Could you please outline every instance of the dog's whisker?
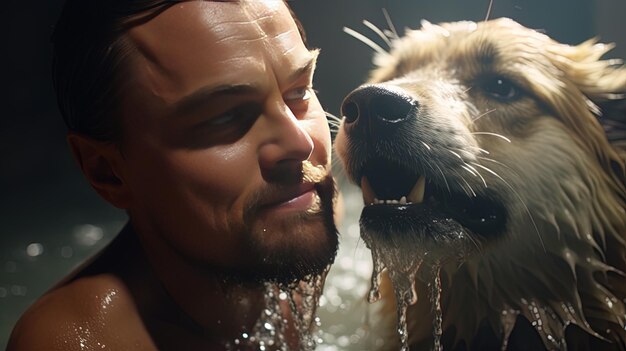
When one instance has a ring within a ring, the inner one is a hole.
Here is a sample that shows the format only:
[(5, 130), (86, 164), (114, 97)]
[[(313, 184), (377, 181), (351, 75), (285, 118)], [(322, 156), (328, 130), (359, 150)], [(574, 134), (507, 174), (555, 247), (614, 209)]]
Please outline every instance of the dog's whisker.
[(430, 151), (431, 151), (431, 147), (426, 143), (422, 141), (421, 143), (425, 146), (423, 147), (425, 147)]
[(466, 165), (461, 165), (462, 168), (472, 175), (472, 176), (477, 177), (477, 174), (473, 171)]
[(510, 143), (511, 143), (511, 140), (508, 138), (502, 135), (497, 133), (487, 132), (473, 132), (470, 134), (475, 135), (487, 135), (497, 137), (502, 139)]
[[(489, 161), (507, 168), (508, 169), (512, 170), (511, 167), (500, 161), (498, 161), (494, 159), (480, 156), (477, 156), (475, 157), (481, 160)], [(477, 165), (477, 163), (472, 162), (473, 165)]]
[(467, 194), (472, 196), (470, 197), (477, 197), (477, 195), (467, 180), (463, 177), (461, 177), (462, 181), (466, 184), (468, 188), (470, 193)]
[(488, 21), (491, 15), (491, 13), (493, 6), (493, 0), (490, 0), (489, 3), (486, 15), (484, 21)]
[(467, 187), (467, 188), (461, 184), (457, 184), (461, 187), (468, 197), (476, 197), (476, 194), (473, 189), (467, 181), (458, 171), (454, 170), (453, 171), (457, 176), (460, 180), (462, 180)]
[(478, 151), (487, 155), (491, 154), (490, 153), (490, 152), (484, 149), (478, 147), (476, 148), (477, 150)]
[(374, 32), (387, 44), (390, 49), (391, 47), (391, 42), (387, 36), (375, 25), (367, 20), (363, 20), (363, 24), (369, 28)]
[(389, 29), (390, 29), (394, 39), (400, 38), (391, 19), (386, 9), (384, 8), (383, 7), (382, 11), (388, 25)]
[(337, 123), (338, 126), (341, 123), (342, 119), (329, 112), (325, 111), (325, 116), (326, 114), (327, 119), (331, 120)]
[(479, 119), (496, 111), (495, 107), (481, 114), (473, 119), (472, 118), (472, 122), (476, 122)]
[(344, 26), (343, 30), (344, 32), (365, 44), (380, 54), (384, 55), (388, 55), (388, 52), (385, 50), (380, 46), (373, 41), (362, 34), (350, 28)]
[(436, 164), (435, 165), (441, 174), (442, 176), (442, 178), (445, 184), (449, 194), (452, 194), (451, 189), (444, 173), (440, 167)]
[(486, 181), (483, 176), (482, 176), (478, 170), (471, 165), (466, 163), (465, 166), (473, 170), (482, 181), (484, 185), (485, 189), (486, 188), (488, 187)]
[(480, 164), (479, 163), (471, 162), (471, 164), (484, 170), (490, 173), (495, 176), (499, 179), (502, 179), (502, 177), (496, 172), (490, 168)]
[[(506, 168), (511, 175), (516, 177), (520, 177), (519, 175), (513, 168), (506, 164), (500, 161), (490, 158), (483, 157), (477, 156), (478, 159), (486, 161), (491, 162), (500, 166)], [(487, 167), (485, 166), (475, 162), (469, 162), (473, 165), (480, 167)]]
[(459, 154), (449, 149), (447, 149), (448, 151), (460, 159), (463, 160), (462, 156)]

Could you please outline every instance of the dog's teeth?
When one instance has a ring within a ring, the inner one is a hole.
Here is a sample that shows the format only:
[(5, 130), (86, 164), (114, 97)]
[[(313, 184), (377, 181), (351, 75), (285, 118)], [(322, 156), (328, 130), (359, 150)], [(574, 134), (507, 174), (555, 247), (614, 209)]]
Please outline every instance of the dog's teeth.
[(377, 200), (369, 182), (366, 177), (362, 177), (361, 180), (361, 189), (363, 197), (364, 203), (365, 205), (369, 204), (376, 203)]
[(421, 176), (418, 180), (409, 194), (407, 198), (407, 200), (413, 203), (419, 203), (423, 202), (424, 195), (425, 189), (425, 177)]
[(407, 202), (407, 200), (405, 196), (402, 196), (399, 202), (401, 204), (406, 204)]

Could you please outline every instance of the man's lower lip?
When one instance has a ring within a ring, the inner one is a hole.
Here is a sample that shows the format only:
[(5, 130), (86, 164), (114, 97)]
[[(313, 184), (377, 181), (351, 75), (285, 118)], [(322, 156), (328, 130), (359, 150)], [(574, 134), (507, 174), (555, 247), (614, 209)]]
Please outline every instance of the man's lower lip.
[(287, 201), (269, 206), (265, 209), (271, 211), (305, 211), (311, 208), (313, 205), (317, 196), (317, 193), (314, 188)]

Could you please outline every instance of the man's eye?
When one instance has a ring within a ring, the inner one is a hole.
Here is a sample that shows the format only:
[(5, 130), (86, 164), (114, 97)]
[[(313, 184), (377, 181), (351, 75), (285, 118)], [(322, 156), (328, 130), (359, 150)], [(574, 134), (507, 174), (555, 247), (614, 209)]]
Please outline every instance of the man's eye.
[(502, 101), (511, 101), (516, 99), (521, 96), (522, 92), (511, 80), (505, 77), (501, 76), (490, 76), (492, 77), (487, 77), (481, 80), (480, 85), (483, 91), (492, 97)]
[(231, 126), (235, 126), (239, 124), (246, 124), (255, 119), (261, 114), (261, 108), (258, 104), (254, 103), (247, 103), (236, 107), (219, 115), (213, 117), (206, 122), (208, 126), (218, 127)]
[(236, 117), (234, 111), (230, 111), (211, 119), (209, 123), (214, 126), (219, 126), (227, 124), (233, 121)]
[(310, 99), (311, 95), (311, 89), (308, 87), (301, 87), (299, 88), (293, 89), (287, 92), (283, 97), (285, 101), (306, 100)]

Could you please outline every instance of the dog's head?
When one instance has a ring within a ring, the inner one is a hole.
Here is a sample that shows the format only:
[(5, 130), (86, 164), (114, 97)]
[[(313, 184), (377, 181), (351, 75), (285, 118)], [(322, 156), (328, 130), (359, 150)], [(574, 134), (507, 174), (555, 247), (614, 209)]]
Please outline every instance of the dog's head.
[[(369, 82), (350, 93), (342, 103), (343, 120), (334, 145), (349, 178), (362, 188), (365, 204), (361, 219), (362, 230), (380, 241), (389, 238), (440, 262), (457, 258), (465, 263), (448, 268), (450, 285), (465, 282), (447, 297), (454, 300), (454, 294), (476, 297), (476, 310), (464, 311), (458, 305), (444, 312), (472, 329), (484, 318), (509, 308), (533, 314), (522, 301), (535, 301), (560, 317), (565, 325), (575, 323), (592, 332), (581, 296), (603, 306), (597, 315), (615, 319), (614, 312), (623, 313), (624, 286), (606, 277), (625, 268), (626, 220), (623, 152), (609, 142), (601, 119), (625, 120), (626, 69), (616, 61), (600, 59), (611, 47), (591, 40), (576, 46), (564, 45), (506, 18), (479, 23), (461, 22), (436, 25), (424, 22), (420, 30), (411, 31), (393, 41), (390, 52), (377, 54)], [(574, 306), (573, 318), (559, 307), (560, 302)], [(605, 302), (620, 301), (619, 311)]]

